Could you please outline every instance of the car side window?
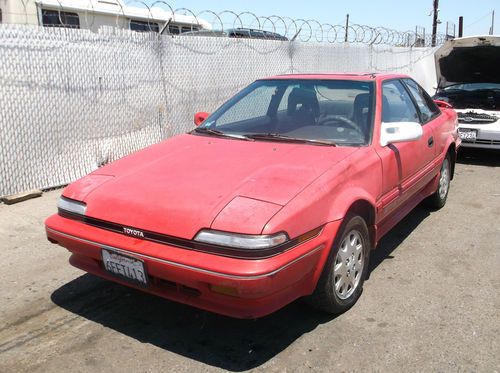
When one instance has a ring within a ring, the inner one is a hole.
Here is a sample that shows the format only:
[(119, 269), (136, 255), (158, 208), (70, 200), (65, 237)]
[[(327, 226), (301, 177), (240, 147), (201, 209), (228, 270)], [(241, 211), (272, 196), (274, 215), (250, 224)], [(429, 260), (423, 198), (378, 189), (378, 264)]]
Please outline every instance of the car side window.
[(414, 80), (410, 79), (403, 79), (404, 83), (406, 84), (409, 89), (411, 94), (415, 100), (420, 111), (422, 115), (423, 124), (429, 121), (434, 117), (439, 114), (439, 110), (432, 100), (425, 91), (425, 90), (418, 85)]
[(391, 80), (383, 83), (382, 90), (383, 99), (382, 108), (382, 121), (386, 123), (397, 122), (415, 122), (420, 123), (420, 118), (417, 110), (409, 94), (403, 85), (399, 80)]

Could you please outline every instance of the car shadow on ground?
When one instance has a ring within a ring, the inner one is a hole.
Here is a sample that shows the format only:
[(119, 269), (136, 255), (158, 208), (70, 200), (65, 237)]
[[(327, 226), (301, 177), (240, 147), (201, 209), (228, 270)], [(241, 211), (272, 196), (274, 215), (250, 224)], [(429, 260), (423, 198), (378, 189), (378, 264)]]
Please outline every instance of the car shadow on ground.
[(50, 298), (55, 304), (73, 313), (130, 337), (143, 343), (147, 343), (209, 365), (236, 372), (247, 370), (259, 366), (282, 351), (302, 335), (315, 329), (318, 325), (333, 320), (333, 316), (311, 309), (303, 302), (296, 302), (269, 316), (256, 320), (241, 320), (229, 318), (173, 302), (100, 279), (92, 275), (86, 274), (55, 290)]
[[(256, 320), (237, 320), (179, 304), (85, 274), (54, 291), (51, 298), (55, 304), (73, 313), (142, 342), (147, 343), (215, 367), (238, 372), (258, 367), (285, 349), (301, 336), (313, 330), (321, 324), (332, 321), (336, 317), (314, 310), (302, 301), (297, 301), (269, 316)], [(372, 253), (370, 271), (374, 271), (384, 260), (391, 258), (394, 251), (401, 243), (429, 214), (429, 210), (423, 207), (417, 207), (382, 240), (377, 249)]]
[(461, 147), (458, 152), (457, 162), (461, 164), (472, 165), (479, 165), (493, 167), (500, 167), (500, 150), (486, 149), (471, 148), (467, 148)]

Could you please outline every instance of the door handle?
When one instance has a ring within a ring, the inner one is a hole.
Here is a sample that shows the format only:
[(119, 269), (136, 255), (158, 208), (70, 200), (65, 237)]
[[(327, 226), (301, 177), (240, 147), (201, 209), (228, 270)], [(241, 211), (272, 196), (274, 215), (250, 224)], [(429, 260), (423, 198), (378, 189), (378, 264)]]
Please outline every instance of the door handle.
[(428, 139), (428, 146), (431, 147), (433, 146), (434, 142), (434, 140), (432, 136)]

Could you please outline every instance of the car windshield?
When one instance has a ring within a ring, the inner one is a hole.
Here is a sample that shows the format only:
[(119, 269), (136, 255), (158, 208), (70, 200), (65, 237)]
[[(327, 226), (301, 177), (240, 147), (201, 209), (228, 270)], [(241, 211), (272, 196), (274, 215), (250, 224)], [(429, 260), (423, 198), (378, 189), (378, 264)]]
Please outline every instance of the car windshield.
[(277, 79), (256, 81), (231, 99), (215, 112), (197, 129), (195, 133), (213, 136), (221, 136), (258, 141), (302, 142), (319, 145), (334, 145), (357, 146), (365, 145), (370, 142), (373, 125), (374, 87), (373, 82), (348, 80)]
[(496, 83), (460, 83), (462, 84), (457, 84), (444, 88), (444, 91), (459, 90), (471, 91), (482, 90), (500, 90), (500, 84)]

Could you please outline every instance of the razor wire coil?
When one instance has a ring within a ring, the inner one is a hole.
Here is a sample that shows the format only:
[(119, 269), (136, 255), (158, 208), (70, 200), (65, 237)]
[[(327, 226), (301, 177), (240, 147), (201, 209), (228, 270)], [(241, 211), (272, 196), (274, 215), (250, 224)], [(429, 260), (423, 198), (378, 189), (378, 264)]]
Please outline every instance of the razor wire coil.
[[(125, 0), (116, 2), (117, 7), (115, 19), (115, 28), (127, 28), (126, 20), (130, 16), (125, 9), (138, 8), (145, 10), (148, 23), (158, 21), (157, 11), (167, 14), (170, 22), (176, 22), (178, 16), (189, 16), (192, 20), (191, 25), (192, 31), (204, 28), (222, 33), (230, 29), (248, 29), (266, 31), (280, 35), (290, 40), (298, 40), (302, 42), (335, 43), (346, 43), (376, 45), (407, 46), (430, 46), (432, 42), (432, 35), (420, 34), (416, 31), (400, 31), (384, 27), (355, 24), (345, 25), (320, 22), (314, 19), (294, 19), (278, 15), (264, 16), (258, 15), (250, 11), (237, 12), (230, 10), (215, 11), (211, 10), (196, 11), (183, 7), (175, 7), (165, 0)], [(83, 7), (83, 15), (87, 25), (93, 26), (96, 21), (95, 8), (93, 0), (87, 0), (87, 6)], [(25, 13), (23, 23), (28, 23), (28, 11), (30, 3), (34, 4), (35, 0), (20, 0)], [(56, 0), (58, 5), (58, 16), (61, 26), (67, 26), (61, 12), (65, 10), (62, 0)], [(442, 44), (446, 39), (446, 34), (436, 34), (436, 44)], [(41, 0), (36, 3), (41, 7), (48, 3)], [(55, 3), (51, 2), (52, 8)]]

